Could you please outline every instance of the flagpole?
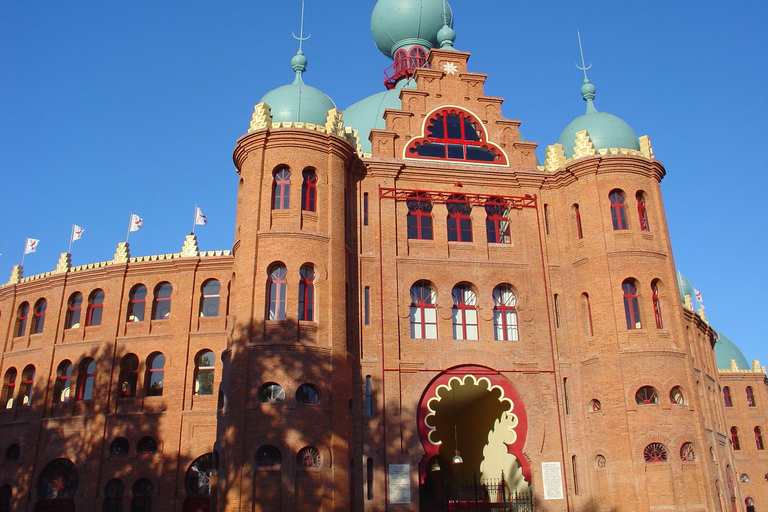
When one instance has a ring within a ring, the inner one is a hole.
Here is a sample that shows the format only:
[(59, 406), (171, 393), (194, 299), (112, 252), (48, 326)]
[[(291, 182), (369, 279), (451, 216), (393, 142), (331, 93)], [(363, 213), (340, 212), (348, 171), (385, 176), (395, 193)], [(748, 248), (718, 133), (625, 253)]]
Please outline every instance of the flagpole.
[(23, 268), (24, 258), (26, 254), (26, 250), (28, 243), (28, 237), (26, 237), (25, 242), (24, 249), (21, 262), (21, 265)]
[(129, 225), (126, 237), (126, 244), (128, 243), (128, 239), (129, 239), (131, 225), (133, 217), (133, 213), (131, 211), (129, 218)]
[(73, 223), (71, 230), (70, 240), (68, 249), (67, 253), (71, 254), (71, 247), (73, 240), (74, 231), (74, 227), (75, 225)]
[(196, 225), (197, 215), (197, 210), (198, 206), (196, 203), (193, 217), (193, 225), (192, 234), (194, 235)]

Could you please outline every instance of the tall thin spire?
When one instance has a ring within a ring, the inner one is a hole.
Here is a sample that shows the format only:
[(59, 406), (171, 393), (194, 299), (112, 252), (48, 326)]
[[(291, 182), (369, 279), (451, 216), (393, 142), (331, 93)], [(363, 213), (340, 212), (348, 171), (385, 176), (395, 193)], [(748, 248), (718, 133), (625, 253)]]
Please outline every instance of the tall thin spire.
[(291, 60), (292, 68), (295, 71), (296, 75), (294, 83), (298, 85), (297, 92), (297, 100), (296, 121), (299, 122), (301, 115), (301, 108), (302, 90), (301, 85), (303, 84), (302, 73), (306, 70), (307, 60), (303, 53), (302, 45), (304, 41), (310, 38), (311, 34), (305, 37), (303, 36), (305, 0), (302, 0), (301, 5), (300, 32), (299, 36), (296, 36), (292, 31), (292, 36), (299, 41), (299, 47), (296, 54)]
[(586, 114), (597, 113), (597, 111), (593, 103), (595, 95), (595, 86), (591, 84), (587, 76), (587, 70), (592, 68), (592, 64), (586, 67), (584, 56), (583, 48), (579, 30), (577, 28), (577, 35), (579, 43), (580, 53), (582, 65), (575, 64), (577, 68), (583, 71), (584, 75), (584, 81), (581, 89), (582, 97), (587, 103)]

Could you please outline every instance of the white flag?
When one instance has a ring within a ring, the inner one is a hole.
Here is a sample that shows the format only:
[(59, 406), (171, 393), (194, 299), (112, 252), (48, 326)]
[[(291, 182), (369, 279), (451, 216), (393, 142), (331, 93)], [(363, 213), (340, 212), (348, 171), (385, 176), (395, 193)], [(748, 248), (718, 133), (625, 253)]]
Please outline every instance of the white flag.
[(129, 232), (139, 231), (142, 228), (143, 220), (142, 218), (135, 214), (132, 214), (131, 217)]
[(203, 213), (200, 208), (196, 206), (195, 221), (195, 225), (206, 225), (207, 221), (206, 217)]
[(701, 292), (697, 290), (694, 287), (694, 291), (695, 297), (697, 302), (703, 306), (703, 302)]
[(25, 247), (24, 254), (35, 253), (39, 242), (40, 241), (36, 239), (26, 238), (26, 242)]
[(72, 237), (72, 241), (75, 241), (80, 239), (84, 230), (85, 229), (76, 225), (73, 225)]

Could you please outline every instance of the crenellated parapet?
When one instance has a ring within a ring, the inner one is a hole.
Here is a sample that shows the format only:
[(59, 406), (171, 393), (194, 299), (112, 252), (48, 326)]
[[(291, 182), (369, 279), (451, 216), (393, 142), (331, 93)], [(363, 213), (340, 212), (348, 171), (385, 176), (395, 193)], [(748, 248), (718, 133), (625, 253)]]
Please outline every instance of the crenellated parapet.
[(544, 164), (540, 169), (551, 173), (567, 165), (571, 162), (583, 158), (597, 155), (604, 156), (613, 155), (634, 156), (638, 156), (653, 160), (655, 159), (650, 139), (647, 135), (639, 138), (640, 150), (625, 148), (606, 148), (596, 149), (587, 130), (580, 130), (576, 135), (573, 148), (574, 154), (572, 158), (567, 158), (562, 144), (558, 143), (547, 146)]

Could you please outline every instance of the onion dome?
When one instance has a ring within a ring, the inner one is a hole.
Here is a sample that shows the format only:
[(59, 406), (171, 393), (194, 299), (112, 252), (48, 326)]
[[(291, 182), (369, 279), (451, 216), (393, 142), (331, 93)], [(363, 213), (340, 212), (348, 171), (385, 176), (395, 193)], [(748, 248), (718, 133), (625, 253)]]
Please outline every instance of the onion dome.
[(451, 9), (446, 0), (378, 0), (373, 10), (371, 21), (371, 32), (376, 45), (382, 53), (392, 59), (397, 50), (403, 48), (407, 50), (410, 46), (418, 45), (428, 49), (439, 45), (438, 34), (445, 24), (452, 28), (453, 18)]
[(296, 76), (293, 83), (279, 87), (265, 94), (260, 101), (266, 103), (271, 108), (272, 122), (297, 122), (312, 123), (318, 125), (325, 125), (329, 110), (336, 108), (334, 102), (326, 95), (315, 87), (304, 84), (302, 76), (307, 66), (307, 60), (300, 48), (292, 59), (291, 64)]
[(717, 330), (718, 337), (714, 350), (718, 369), (725, 370), (730, 370), (730, 360), (735, 360), (739, 370), (750, 370), (751, 368), (747, 360), (739, 348), (728, 338)]
[(681, 303), (685, 304), (685, 297), (688, 296), (694, 297), (693, 287), (688, 279), (684, 276), (678, 272), (678, 282), (680, 290), (680, 295)]
[(572, 158), (575, 153), (574, 149), (576, 137), (576, 132), (586, 130), (596, 150), (615, 148), (641, 150), (638, 137), (629, 125), (621, 119), (613, 115), (597, 111), (594, 106), (595, 88), (586, 77), (581, 88), (582, 97), (587, 103), (586, 113), (573, 120), (563, 131), (557, 142), (562, 145), (566, 158)]
[(353, 104), (343, 111), (343, 119), (345, 127), (350, 127), (358, 131), (359, 144), (363, 153), (371, 153), (371, 145), (369, 136), (372, 129), (386, 129), (386, 124), (383, 116), (385, 109), (398, 109), (402, 108), (400, 97), (400, 88), (417, 88), (414, 79), (398, 81), (396, 88), (372, 95)]

